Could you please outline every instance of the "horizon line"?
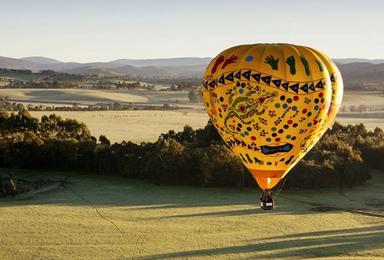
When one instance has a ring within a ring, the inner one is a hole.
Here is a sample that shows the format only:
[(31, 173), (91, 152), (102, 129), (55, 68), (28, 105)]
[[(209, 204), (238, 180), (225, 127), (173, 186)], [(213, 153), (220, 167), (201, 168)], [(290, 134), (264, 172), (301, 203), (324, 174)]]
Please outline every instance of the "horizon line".
[[(18, 60), (30, 58), (41, 58), (50, 59), (63, 63), (108, 63), (120, 60), (156, 60), (177, 59), (186, 59), (190, 58), (207, 59), (214, 59), (214, 57), (204, 56), (180, 56), (172, 57), (150, 58), (118, 58), (101, 61), (83, 61), (69, 60), (65, 59), (65, 60), (53, 58), (48, 56), (34, 55), (30, 56), (18, 57), (13, 57), (0, 55), (0, 57), (14, 59), (18, 59)], [(374, 61), (377, 60), (384, 60), (384, 58), (373, 58), (351, 57), (341, 57), (333, 58), (334, 57), (330, 58), (333, 60), (352, 59), (358, 59)]]

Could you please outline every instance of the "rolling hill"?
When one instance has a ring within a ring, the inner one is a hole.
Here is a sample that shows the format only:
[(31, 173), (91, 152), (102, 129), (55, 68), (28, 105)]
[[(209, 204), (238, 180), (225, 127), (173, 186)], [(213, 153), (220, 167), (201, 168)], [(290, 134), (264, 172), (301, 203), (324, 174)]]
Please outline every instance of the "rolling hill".
[(62, 63), (61, 61), (49, 58), (38, 56), (32, 56), (30, 57), (25, 57), (20, 59), (26, 61), (27, 61), (39, 64), (55, 64)]
[(0, 68), (15, 69), (25, 69), (36, 70), (38, 67), (38, 63), (37, 63), (27, 60), (12, 58), (0, 56)]
[(348, 82), (362, 82), (382, 84), (384, 83), (384, 63), (376, 64), (365, 62), (357, 62), (359, 63), (342, 64), (338, 64), (344, 80)]
[[(96, 74), (102, 76), (120, 76), (149, 77), (162, 77), (166, 78), (171, 77), (201, 77), (203, 71), (210, 61), (209, 57), (202, 58), (194, 57), (155, 59), (120, 59), (108, 62), (79, 63), (77, 62), (63, 62), (53, 59), (42, 57), (28, 57), (19, 59), (6, 57), (0, 57), (0, 68), (19, 69), (29, 69), (34, 71), (43, 70), (53, 70), (61, 72), (66, 72), (74, 74)], [(342, 73), (344, 80), (347, 82), (384, 83), (384, 60), (380, 59), (373, 60), (352, 58), (350, 59), (335, 59)]]
[(124, 75), (146, 77), (193, 77), (200, 76), (206, 66), (210, 62), (211, 58), (197, 58), (193, 57), (181, 58), (153, 59), (121, 59), (108, 62), (79, 63), (75, 62), (65, 62), (43, 57), (28, 57), (19, 59), (4, 57), (0, 57), (0, 68), (17, 69), (27, 69), (35, 71), (42, 70), (53, 70), (62, 72), (66, 72), (74, 74), (97, 74), (103, 76), (120, 76)]
[(377, 64), (384, 63), (384, 59), (371, 59), (353, 58), (342, 58), (340, 59), (333, 59), (336, 63), (341, 64), (358, 63), (362, 62), (363, 63), (368, 63)]

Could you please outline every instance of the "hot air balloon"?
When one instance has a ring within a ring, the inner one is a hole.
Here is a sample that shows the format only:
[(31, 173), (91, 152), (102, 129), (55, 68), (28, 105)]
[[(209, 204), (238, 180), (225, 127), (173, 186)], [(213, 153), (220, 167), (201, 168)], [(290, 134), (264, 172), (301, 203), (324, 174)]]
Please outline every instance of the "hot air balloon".
[(206, 69), (201, 90), (206, 110), (218, 132), (226, 144), (248, 169), (262, 190), (268, 195), (272, 188), (278, 184), (295, 165), (317, 142), (333, 122), (341, 103), (343, 88), (341, 76), (336, 66), (325, 54), (312, 48), (288, 44), (251, 44), (236, 46), (225, 50), (212, 60)]

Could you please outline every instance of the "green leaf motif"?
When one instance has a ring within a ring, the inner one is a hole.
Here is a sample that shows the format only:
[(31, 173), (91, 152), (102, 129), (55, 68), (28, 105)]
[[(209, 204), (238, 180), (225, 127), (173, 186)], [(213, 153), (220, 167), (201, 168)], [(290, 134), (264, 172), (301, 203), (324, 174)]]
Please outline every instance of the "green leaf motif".
[(305, 57), (303, 56), (301, 56), (300, 59), (305, 69), (306, 75), (309, 76), (310, 74), (309, 64)]
[(324, 66), (322, 62), (317, 60), (316, 61), (316, 62), (318, 66), (320, 71), (323, 72), (324, 68)]
[(291, 75), (295, 75), (296, 73), (296, 67), (294, 55), (293, 57), (292, 55), (290, 56), (286, 59), (286, 63), (289, 65), (290, 69), (290, 73)]

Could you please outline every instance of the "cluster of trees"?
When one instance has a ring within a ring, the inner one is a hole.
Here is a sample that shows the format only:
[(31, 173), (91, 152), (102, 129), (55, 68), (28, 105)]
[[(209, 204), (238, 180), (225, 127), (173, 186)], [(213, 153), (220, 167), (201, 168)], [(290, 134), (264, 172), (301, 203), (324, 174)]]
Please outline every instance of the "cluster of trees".
[(21, 76), (26, 75), (35, 76), (30, 78), (45, 80), (80, 80), (84, 78), (84, 76), (76, 74), (65, 73), (63, 72), (58, 72), (51, 70), (41, 70), (37, 72), (34, 72), (30, 70), (9, 69), (5, 68), (0, 68), (0, 76), (7, 77), (23, 77)]
[(51, 70), (42, 70), (38, 72), (34, 72), (30, 70), (22, 70), (12, 69), (0, 68), (0, 77), (4, 77), (8, 83), (7, 87), (10, 88), (62, 88), (73, 87), (77, 86), (70, 81), (75, 81), (84, 80), (84, 76), (80, 75), (58, 72)]
[(164, 90), (177, 91), (183, 91), (193, 89), (196, 85), (192, 82), (181, 82), (173, 84), (167, 89)]
[(172, 83), (172, 85), (168, 88), (162, 89), (162, 91), (188, 91), (188, 98), (190, 102), (194, 103), (201, 102), (202, 100), (201, 95), (199, 90), (201, 83), (200, 81), (196, 81), (192, 80), (180, 81), (179, 79), (179, 81)]
[(171, 85), (183, 85), (188, 86), (187, 89), (191, 86), (198, 86), (202, 84), (201, 79), (200, 77), (188, 77), (190, 78), (184, 77), (181, 78), (177, 77), (171, 77), (167, 78), (161, 77), (155, 77), (149, 78), (137, 77), (137, 80), (139, 80), (152, 83), (152, 84)]
[[(98, 140), (90, 135), (89, 131), (85, 125), (74, 120), (64, 120), (55, 115), (45, 116), (39, 120), (30, 116), (25, 110), (16, 114), (2, 113), (0, 117), (0, 167), (66, 170), (73, 170), (95, 174), (123, 176), (148, 180), (158, 184), (175, 184), (205, 186), (249, 187), (255, 185), (254, 181), (239, 159), (235, 157), (223, 143), (212, 124), (208, 123), (204, 129), (195, 130), (187, 126), (180, 132), (171, 131), (161, 135), (156, 142), (136, 144), (131, 142), (125, 142), (112, 144), (105, 136), (100, 136)], [(286, 186), (306, 188), (325, 187), (342, 187), (360, 184), (370, 178), (369, 168), (378, 168), (384, 170), (384, 164), (380, 160), (384, 155), (384, 133), (382, 129), (377, 128), (373, 131), (367, 131), (362, 124), (354, 126), (343, 126), (336, 123), (325, 135), (321, 140), (293, 170), (288, 176)]]
[(194, 103), (201, 102), (202, 100), (201, 95), (199, 89), (201, 84), (200, 82), (196, 83), (195, 81), (180, 81), (176, 83), (174, 83), (168, 88), (162, 89), (162, 91), (188, 91), (188, 98), (190, 102)]
[(130, 90), (137, 89), (143, 89), (152, 90), (156, 87), (153, 85), (148, 83), (148, 84), (137, 81), (131, 82), (133, 81), (127, 81), (123, 80), (115, 83), (113, 84), (115, 85), (117, 89), (126, 89)]
[(68, 88), (72, 88), (76, 87), (76, 84), (67, 82), (64, 83), (60, 81), (56, 80), (37, 80), (29, 81), (13, 80), (6, 86), (9, 88), (28, 88), (37, 89), (35, 88), (42, 89), (49, 89)]
[(34, 73), (30, 70), (13, 69), (4, 68), (0, 68), (0, 74), (1, 76), (5, 76), (17, 74), (32, 74)]

